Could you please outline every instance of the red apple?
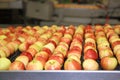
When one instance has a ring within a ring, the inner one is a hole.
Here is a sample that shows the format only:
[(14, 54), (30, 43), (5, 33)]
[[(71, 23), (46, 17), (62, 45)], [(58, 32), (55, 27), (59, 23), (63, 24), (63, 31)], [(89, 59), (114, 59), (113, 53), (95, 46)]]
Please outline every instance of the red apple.
[(69, 58), (65, 61), (64, 66), (64, 70), (81, 70), (82, 68), (81, 64), (79, 62), (72, 58)]
[(86, 70), (98, 70), (99, 69), (99, 65), (95, 60), (91, 59), (87, 59), (83, 61), (83, 69)]
[(67, 57), (74, 55), (75, 55), (80, 58), (79, 59), (81, 58), (81, 52), (80, 51), (75, 49), (72, 49), (68, 51)]
[(29, 52), (32, 56), (33, 58), (37, 52), (34, 48), (30, 48), (25, 52)]
[(15, 61), (19, 61), (22, 62), (26, 67), (27, 63), (28, 65), (29, 59), (28, 57), (24, 55), (22, 55), (18, 56), (15, 60)]
[(20, 61), (15, 61), (10, 65), (9, 70), (24, 70), (25, 68), (24, 63), (23, 63)]
[(40, 56), (37, 56), (33, 59), (36, 60), (37, 60), (41, 62), (43, 66), (45, 65), (46, 61), (44, 57)]
[(62, 37), (60, 41), (60, 42), (64, 42), (68, 44), (69, 45), (71, 41), (69, 38), (63, 37)]
[(114, 70), (116, 67), (118, 63), (116, 58), (115, 57), (111, 57), (107, 56), (105, 57), (103, 57), (100, 62), (101, 67), (105, 70)]
[(92, 59), (97, 60), (98, 58), (98, 53), (96, 53), (96, 51), (92, 49), (88, 49), (86, 52), (85, 54), (84, 52), (84, 59)]
[(52, 55), (49, 59), (50, 60), (56, 60), (57, 61), (62, 65), (64, 61), (64, 58), (61, 57), (56, 55)]
[(44, 70), (61, 70), (61, 65), (58, 61), (54, 60), (48, 60), (46, 63), (44, 68), (46, 69)]
[(49, 56), (49, 54), (45, 51), (42, 51), (38, 52), (35, 56), (35, 57), (40, 56), (44, 58), (46, 62), (48, 60)]
[(19, 45), (19, 49), (21, 52), (26, 51), (29, 47), (31, 45), (26, 42), (24, 42)]
[(33, 58), (32, 55), (28, 52), (23, 52), (19, 55), (23, 55), (28, 57), (29, 59), (30, 62)]

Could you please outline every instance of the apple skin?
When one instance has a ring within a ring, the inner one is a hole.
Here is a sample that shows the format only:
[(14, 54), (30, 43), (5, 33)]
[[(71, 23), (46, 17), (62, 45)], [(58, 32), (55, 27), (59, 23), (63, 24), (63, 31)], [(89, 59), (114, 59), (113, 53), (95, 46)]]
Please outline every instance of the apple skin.
[(24, 63), (23, 63), (20, 61), (15, 61), (12, 63), (11, 64), (9, 68), (9, 70), (24, 70), (25, 68)]
[(69, 58), (65, 61), (64, 66), (64, 70), (81, 70), (82, 68), (81, 64), (79, 62), (72, 58)]
[(76, 33), (75, 35), (74, 33), (73, 39), (76, 39), (82, 42), (83, 41), (83, 37), (81, 33)]
[(83, 69), (86, 70), (98, 70), (99, 69), (99, 65), (95, 60), (91, 59), (87, 59), (83, 61)]
[(33, 58), (32, 55), (28, 52), (24, 51), (26, 52), (23, 52), (19, 55), (23, 55), (28, 57), (30, 62)]
[(31, 61), (27, 64), (26, 69), (27, 70), (43, 70), (43, 66), (42, 62), (38, 61), (40, 60), (35, 59)]
[(105, 57), (103, 57), (100, 62), (101, 67), (105, 70), (114, 70), (117, 66), (118, 63), (116, 58), (115, 57), (111, 57), (107, 56)]
[(47, 70), (61, 70), (61, 65), (58, 61), (54, 60), (48, 60), (45, 65), (44, 69)]
[(31, 45), (26, 42), (24, 42), (19, 45), (19, 49), (21, 52), (26, 51), (29, 47)]
[(5, 57), (7, 57), (6, 53), (2, 50), (0, 50), (0, 58)]
[(46, 52), (48, 54), (49, 58), (52, 54), (51, 50), (48, 48), (43, 48), (42, 51)]
[(100, 49), (99, 52), (99, 57), (102, 58), (106, 56), (113, 56), (113, 53), (111, 49), (109, 48), (103, 48), (105, 49)]
[(22, 55), (18, 56), (15, 60), (16, 61), (21, 61), (26, 67), (27, 63), (28, 65), (29, 59), (28, 57), (24, 55)]
[(98, 58), (98, 53), (95, 53), (97, 52), (92, 49), (88, 49), (86, 52), (85, 54), (84, 52), (84, 59), (92, 59), (97, 60)]
[(71, 41), (69, 38), (63, 37), (62, 37), (60, 41), (60, 42), (64, 42), (68, 44), (69, 45)]
[(35, 57), (40, 56), (44, 58), (46, 62), (48, 60), (49, 56), (49, 54), (48, 53), (44, 51), (41, 51), (37, 53), (34, 58), (37, 58)]
[(34, 48), (28, 48), (28, 50), (26, 52), (30, 53), (32, 56), (33, 58), (37, 52)]
[(62, 65), (64, 61), (64, 58), (61, 57), (56, 55), (52, 55), (49, 59), (50, 60), (56, 60), (57, 61)]
[(112, 46), (112, 48), (115, 54), (116, 54), (116, 53), (120, 47), (120, 41), (116, 41), (111, 44)]
[(68, 51), (67, 56), (68, 57), (74, 55), (78, 57), (80, 60), (81, 56), (81, 52), (80, 51), (75, 49), (72, 49)]
[(37, 60), (41, 62), (43, 66), (45, 65), (46, 61), (44, 57), (40, 56), (36, 56), (33, 60)]
[(11, 64), (11, 61), (7, 58), (0, 58), (0, 70), (8, 70)]

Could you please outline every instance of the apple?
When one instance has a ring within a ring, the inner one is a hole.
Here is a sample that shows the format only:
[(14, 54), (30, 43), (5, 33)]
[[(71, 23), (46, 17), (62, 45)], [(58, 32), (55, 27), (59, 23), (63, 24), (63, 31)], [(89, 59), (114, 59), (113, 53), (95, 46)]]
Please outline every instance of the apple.
[(46, 61), (44, 57), (40, 56), (36, 56), (36, 58), (35, 56), (33, 60), (37, 60), (41, 62), (43, 66), (45, 65)]
[(11, 65), (11, 61), (7, 58), (0, 58), (0, 70), (8, 70), (10, 65)]
[(10, 50), (5, 46), (1, 46), (0, 49), (5, 52), (7, 58), (8, 57), (10, 56)]
[(120, 25), (115, 25), (114, 27), (114, 31), (119, 35), (120, 35)]
[(50, 60), (56, 60), (57, 61), (62, 65), (64, 61), (64, 58), (61, 57), (56, 55), (52, 55), (49, 59)]
[(19, 49), (21, 52), (26, 51), (29, 47), (31, 45), (26, 42), (24, 42), (19, 45)]
[(120, 41), (116, 41), (112, 43), (111, 43), (113, 51), (115, 52), (113, 53), (116, 53), (120, 46)]
[(42, 62), (38, 61), (40, 60), (35, 59), (31, 61), (27, 64), (26, 69), (27, 70), (43, 70), (43, 66)]
[(37, 46), (38, 46), (40, 52), (40, 49), (41, 51), (43, 47), (46, 43), (46, 39), (44, 43), (44, 41), (37, 41), (33, 44)]
[(36, 52), (39, 52), (41, 50), (41, 46), (40, 48), (37, 44), (33, 44), (31, 45), (30, 45), (28, 49), (32, 48), (36, 50)]
[(38, 40), (35, 38), (36, 37), (30, 36), (25, 40), (28, 44), (32, 44)]
[(84, 44), (84, 48), (88, 46), (92, 46), (92, 47), (96, 48), (96, 44), (95, 44), (92, 42), (88, 42)]
[(34, 48), (29, 48), (25, 51), (31, 54), (33, 58), (37, 52)]
[(15, 60), (16, 61), (21, 61), (24, 65), (25, 66), (28, 64), (29, 60), (29, 58), (28, 57), (24, 55), (22, 55), (18, 56)]
[(55, 48), (54, 44), (50, 43), (49, 43), (45, 45), (42, 50), (46, 49), (45, 48), (50, 50), (51, 54), (53, 52)]
[(92, 49), (97, 52), (96, 48), (91, 46), (87, 46), (83, 48), (85, 49), (83, 50), (85, 54), (88, 49)]
[(69, 39), (72, 40), (72, 35), (70, 34), (64, 34), (64, 37)]
[(102, 58), (106, 56), (113, 56), (113, 53), (111, 49), (109, 48), (105, 49), (103, 49), (99, 50), (99, 57)]
[(105, 37), (99, 37), (97, 40), (97, 44), (99, 44), (103, 43), (107, 41), (107, 38)]
[(64, 56), (65, 57), (66, 57), (68, 49), (68, 47), (64, 45), (58, 45), (54, 51), (55, 52), (61, 52)]
[(25, 68), (24, 63), (23, 63), (20, 61), (15, 61), (12, 63), (11, 64), (9, 68), (9, 70), (24, 70)]
[(45, 65), (44, 69), (47, 70), (61, 70), (61, 65), (58, 61), (54, 60), (48, 60)]
[(85, 26), (83, 25), (78, 25), (75, 31), (75, 35), (77, 33), (83, 34), (84, 32), (84, 30)]
[(109, 40), (112, 44), (113, 43), (115, 39), (119, 39), (119, 36), (116, 34), (112, 36), (109, 38)]
[(40, 56), (44, 58), (46, 62), (48, 60), (49, 56), (49, 54), (45, 51), (41, 51), (39, 52), (35, 55), (35, 59), (37, 56)]
[(6, 53), (2, 50), (0, 48), (0, 58), (5, 57), (7, 57)]
[(81, 52), (80, 51), (75, 49), (72, 49), (68, 51), (67, 56), (68, 57), (74, 55), (78, 57), (80, 60), (81, 56)]
[(89, 49), (85, 52), (87, 53), (84, 53), (84, 59), (92, 59), (97, 60), (98, 58), (98, 54), (95, 50), (91, 49)]
[(78, 39), (78, 40), (82, 41), (83, 37), (82, 35), (83, 34), (77, 33), (75, 34), (74, 34), (73, 38)]
[(28, 57), (28, 58), (30, 62), (33, 58), (31, 54), (30, 53), (25, 51), (26, 52), (23, 52), (19, 55), (23, 55)]
[(100, 62), (101, 67), (105, 70), (114, 70), (116, 67), (118, 63), (116, 58), (115, 57), (111, 57), (107, 56), (105, 57), (103, 57)]
[(63, 37), (60, 39), (60, 42), (64, 42), (68, 44), (69, 45), (71, 41), (69, 38)]
[(71, 58), (75, 60), (81, 64), (81, 62), (79, 57), (75, 55), (72, 55), (68, 57), (70, 59)]
[(70, 29), (70, 26), (65, 32), (64, 34), (68, 34), (73, 35), (74, 33), (74, 29)]
[(74, 59), (73, 58), (69, 58), (65, 61), (64, 66), (64, 70), (81, 70), (82, 68), (81, 63), (80, 63)]
[(53, 36), (47, 41), (50, 42), (54, 42), (56, 46), (57, 44), (58, 46), (59, 40), (60, 38), (57, 36)]
[(90, 42), (94, 43), (95, 45), (95, 39), (91, 38), (86, 38), (85, 41), (85, 43)]
[(55, 34), (54, 32), (52, 36), (57, 36), (62, 37), (64, 35), (60, 32), (55, 32)]
[(99, 64), (93, 59), (86, 59), (84, 60), (82, 66), (83, 64), (83, 69), (86, 70), (98, 70), (99, 68)]
[(19, 46), (16, 42), (13, 41), (8, 44), (11, 44), (14, 48), (14, 52), (17, 51)]
[(44, 48), (40, 51), (43, 51), (47, 53), (49, 57), (53, 54), (52, 53), (50, 49), (48, 48)]
[(6, 46), (10, 51), (10, 52), (12, 55), (15, 51), (15, 49), (13, 45), (8, 43)]

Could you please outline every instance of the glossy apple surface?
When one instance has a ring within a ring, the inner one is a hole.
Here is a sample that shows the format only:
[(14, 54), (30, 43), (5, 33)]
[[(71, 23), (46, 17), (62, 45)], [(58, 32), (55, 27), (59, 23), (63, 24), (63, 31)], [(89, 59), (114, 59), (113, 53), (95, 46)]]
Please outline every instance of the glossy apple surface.
[(0, 58), (0, 70), (8, 70), (10, 65), (11, 65), (11, 61), (7, 58)]
[(98, 70), (99, 69), (99, 65), (95, 60), (91, 59), (87, 59), (83, 61), (83, 69), (86, 70)]
[(116, 67), (118, 63), (116, 58), (114, 57), (109, 57), (107, 56), (102, 58), (100, 63), (102, 68), (105, 70), (114, 70)]

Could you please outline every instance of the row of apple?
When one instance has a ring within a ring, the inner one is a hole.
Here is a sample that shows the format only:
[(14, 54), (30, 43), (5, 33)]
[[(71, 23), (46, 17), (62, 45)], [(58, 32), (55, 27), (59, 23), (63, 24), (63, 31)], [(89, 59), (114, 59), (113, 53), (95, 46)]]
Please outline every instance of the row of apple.
[(100, 25), (96, 25), (95, 28), (95, 33), (97, 45), (99, 53), (100, 63), (100, 64), (102, 68), (102, 69), (107, 70), (114, 70), (116, 67), (118, 63), (117, 64), (117, 60), (114, 56), (114, 54), (112, 50), (109, 42), (107, 38), (108, 36), (109, 35), (105, 34), (105, 32), (109, 32), (106, 28), (108, 27), (104, 27)]
[(67, 55), (67, 57), (64, 63), (64, 70), (81, 70), (82, 68), (81, 60), (82, 52), (82, 47), (84, 32), (84, 26), (83, 25), (79, 25), (76, 29), (74, 35), (72, 33), (73, 36), (73, 40), (72, 38), (71, 42)]
[(45, 64), (44, 69), (47, 70), (61, 70), (63, 66), (65, 58), (66, 58), (69, 46), (71, 42), (73, 34), (74, 34), (75, 28), (76, 27), (70, 26), (69, 26), (67, 30), (66, 28), (66, 30), (62, 38), (61, 38), (59, 43), (55, 49), (53, 53), (49, 58), (47, 62)]
[[(14, 62), (10, 65), (9, 70), (23, 70), (25, 69), (30, 70), (34, 70), (34, 69), (38, 70), (43, 69), (44, 65), (47, 60), (50, 55), (51, 57), (51, 55), (53, 51), (56, 46), (54, 45), (57, 45), (59, 41), (59, 40), (62, 36), (65, 29), (61, 27), (61, 29), (60, 29), (56, 32), (57, 31), (53, 29), (52, 31), (48, 29), (44, 34), (40, 35), (36, 42), (35, 42), (29, 46), (28, 46), (28, 50), (27, 48), (23, 53), (22, 51), (21, 55), (16, 58)], [(22, 47), (26, 46), (28, 45), (23, 45), (25, 46)]]
[[(62, 27), (60, 30), (55, 33), (53, 33), (53, 36), (49, 39), (48, 43), (44, 46), (43, 47), (41, 51), (38, 51), (40, 52), (36, 54), (33, 60), (29, 63), (28, 64), (26, 68), (28, 70), (37, 70), (50, 69), (51, 68), (52, 70), (53, 66), (52, 68), (53, 65), (55, 66), (54, 68), (56, 68), (56, 66), (55, 65), (58, 64), (57, 66), (61, 67), (59, 65), (60, 60), (61, 61), (63, 60), (61, 58), (62, 54), (57, 54), (53, 56), (54, 51), (57, 47), (57, 46), (59, 43), (61, 38), (66, 30), (65, 27)], [(48, 60), (50, 60), (48, 63), (48, 65), (47, 63)], [(45, 68), (46, 63), (47, 65), (46, 67)], [(50, 64), (54, 64), (52, 65)]]
[[(20, 25), (16, 28), (10, 27), (1, 31), (0, 34), (3, 36), (5, 35), (6, 37), (0, 37), (0, 41), (1, 40), (6, 43), (0, 47), (0, 55), (3, 55), (3, 57), (7, 57), (11, 55), (18, 49), (22, 52), (21, 53), (10, 66), (8, 70), (20, 70), (18, 69), (25, 70), (41, 70), (46, 69), (44, 70), (57, 69), (61, 70), (63, 66), (65, 70), (78, 70), (82, 69), (82, 66), (85, 71), (87, 68), (95, 70), (99, 68), (99, 66), (96, 60), (100, 59), (100, 63), (102, 68), (104, 69), (111, 70), (116, 68), (117, 64), (117, 60), (120, 63), (120, 59), (119, 50), (120, 52), (119, 46), (120, 46), (119, 42), (120, 40), (118, 34), (116, 34), (111, 26), (104, 26), (98, 25), (94, 27), (81, 25), (76, 27), (71, 25), (67, 28), (64, 26), (59, 27), (54, 25), (51, 27), (46, 26), (42, 27), (36, 26), (34, 27), (28, 26), (24, 28), (23, 29)], [(6, 61), (7, 58), (0, 58), (0, 64), (4, 60)], [(81, 56), (84, 58), (83, 63), (81, 60)], [(88, 64), (93, 64), (94, 67), (92, 67)], [(7, 34), (13, 34), (8, 36), (7, 35)], [(116, 56), (118, 60), (114, 57), (114, 56)], [(6, 62), (10, 63), (10, 60)], [(108, 64), (109, 61), (112, 64)], [(84, 49), (83, 46), (83, 41), (84, 43)], [(97, 41), (97, 45), (96, 47), (96, 43)], [(98, 51), (97, 53), (97, 49), (98, 47)], [(113, 64), (111, 67), (109, 66)], [(111, 45), (109, 43), (110, 41)], [(82, 52), (83, 49), (83, 54)]]
[(117, 59), (119, 64), (120, 64), (120, 40), (119, 35), (114, 31), (115, 27), (114, 29), (111, 25), (107, 25), (104, 27), (105, 31), (105, 32), (109, 41), (111, 45), (111, 47), (114, 53), (114, 57), (115, 55)]
[(83, 66), (84, 70), (98, 70), (99, 69), (99, 65), (97, 61), (95, 60), (98, 60), (98, 54), (96, 44), (95, 36), (94, 31), (92, 26), (89, 25), (85, 27), (84, 41), (84, 47), (83, 54), (84, 52), (83, 57), (84, 60), (83, 61)]
[[(0, 55), (2, 57), (8, 57), (14, 53), (19, 48), (20, 51), (25, 50), (30, 45), (37, 40), (37, 37), (35, 36), (39, 35), (40, 37), (40, 34), (44, 33), (46, 29), (45, 27), (40, 28), (39, 26), (34, 26), (33, 28), (29, 26), (27, 26), (23, 28), (22, 26), (18, 26), (15, 28), (11, 26), (7, 28), (1, 28), (0, 31), (0, 48), (1, 46), (0, 51), (1, 52)], [(26, 45), (28, 46), (23, 46)]]

